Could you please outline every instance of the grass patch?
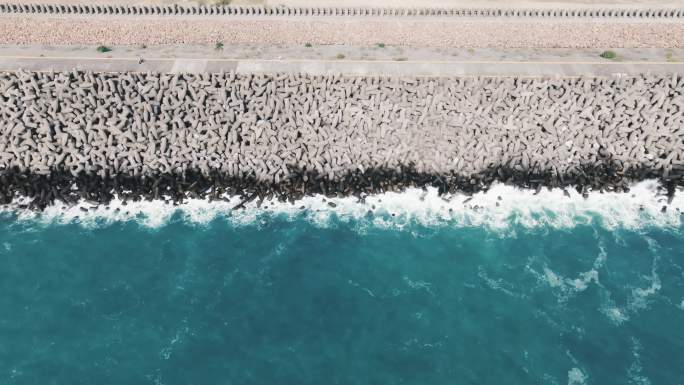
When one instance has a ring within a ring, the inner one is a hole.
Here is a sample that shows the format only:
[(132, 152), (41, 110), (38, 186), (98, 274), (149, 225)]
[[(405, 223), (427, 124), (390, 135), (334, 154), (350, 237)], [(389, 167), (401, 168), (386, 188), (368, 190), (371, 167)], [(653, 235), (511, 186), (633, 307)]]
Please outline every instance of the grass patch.
[(678, 61), (674, 58), (674, 56), (672, 52), (667, 52), (665, 56), (667, 62), (674, 62)]
[(216, 5), (225, 6), (230, 5), (230, 4), (232, 0), (214, 0), (213, 4)]
[(599, 56), (605, 59), (615, 59), (617, 56), (618, 55), (614, 52), (609, 50), (602, 52)]
[(218, 50), (223, 50), (224, 46), (225, 45), (221, 42), (217, 42), (215, 45), (215, 50), (220, 51)]
[(311, 48), (312, 46), (312, 44), (307, 42), (306, 44), (305, 42), (304, 46), (307, 48)]
[(377, 43), (377, 47), (381, 48), (385, 48), (386, 44), (385, 46), (385, 43), (379, 42), (381, 43)]
[(468, 48), (467, 51), (468, 53), (472, 54), (476, 51), (472, 48)]
[(97, 47), (96, 50), (101, 53), (104, 53), (112, 51), (112, 49), (110, 47), (102, 45), (101, 45)]
[(336, 55), (336, 59), (340, 59), (340, 60), (345, 58), (347, 56), (343, 55), (345, 54), (339, 53)]

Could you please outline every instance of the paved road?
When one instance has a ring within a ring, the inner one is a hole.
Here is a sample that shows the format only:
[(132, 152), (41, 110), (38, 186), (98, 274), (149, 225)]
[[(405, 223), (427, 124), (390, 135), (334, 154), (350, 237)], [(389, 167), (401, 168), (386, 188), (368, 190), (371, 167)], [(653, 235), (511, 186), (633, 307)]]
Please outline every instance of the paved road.
[(22, 69), (37, 71), (66, 71), (76, 69), (99, 71), (133, 71), (140, 72), (155, 71), (172, 73), (183, 72), (204, 72), (235, 71), (243, 73), (303, 72), (313, 74), (340, 73), (345, 74), (411, 76), (601, 76), (611, 76), (617, 74), (662, 73), (684, 73), (684, 63), (661, 61), (640, 62), (632, 61), (615, 62), (607, 61), (429, 61), (410, 60), (404, 61), (380, 60), (306, 60), (186, 58), (148, 58), (141, 64), (138, 57), (121, 58), (83, 57), (43, 57), (21, 56), (0, 56), (0, 71), (11, 71)]

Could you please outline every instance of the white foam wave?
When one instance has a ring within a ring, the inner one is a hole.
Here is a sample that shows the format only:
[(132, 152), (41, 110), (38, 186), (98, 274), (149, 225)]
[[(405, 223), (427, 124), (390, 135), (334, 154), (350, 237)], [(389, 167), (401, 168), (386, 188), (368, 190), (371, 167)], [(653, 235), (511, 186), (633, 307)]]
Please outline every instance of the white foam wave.
[(614, 325), (622, 325), (624, 322), (629, 321), (629, 315), (623, 310), (618, 307), (607, 307), (602, 309), (602, 311)]
[(631, 317), (648, 308), (662, 287), (661, 281), (657, 271), (660, 252), (659, 247), (653, 239), (647, 238), (649, 249), (653, 253), (653, 258), (650, 275), (640, 277), (647, 283), (648, 287), (631, 287), (631, 294), (626, 303), (622, 308), (617, 306), (614, 301), (610, 298), (610, 293), (606, 292), (604, 301), (604, 305), (601, 310), (609, 319), (613, 323), (618, 326), (631, 319)]
[(629, 383), (633, 385), (650, 385), (651, 383), (650, 379), (642, 374), (642, 366), (640, 358), (640, 353), (643, 348), (639, 340), (635, 338), (632, 338), (632, 347), (631, 349), (633, 360), (628, 370)]
[(578, 367), (574, 367), (568, 371), (568, 385), (582, 385), (586, 384), (587, 377)]
[[(86, 202), (70, 207), (57, 203), (41, 213), (18, 209), (20, 202), (11, 207), (3, 207), (3, 211), (16, 213), (19, 219), (39, 221), (45, 223), (66, 223), (77, 222), (87, 226), (133, 220), (147, 227), (160, 227), (177, 216), (182, 220), (202, 225), (218, 218), (225, 218), (237, 224), (254, 223), (265, 217), (305, 218), (320, 225), (326, 225), (332, 218), (345, 222), (356, 220), (366, 225), (401, 228), (413, 222), (431, 226), (439, 225), (458, 226), (485, 226), (492, 229), (507, 229), (517, 225), (529, 228), (549, 226), (556, 228), (568, 228), (580, 224), (598, 223), (607, 228), (623, 227), (638, 228), (648, 226), (677, 227), (681, 225), (684, 208), (684, 192), (680, 191), (669, 205), (656, 181), (645, 181), (634, 185), (629, 193), (590, 193), (585, 199), (574, 190), (544, 189), (538, 193), (501, 184), (494, 185), (489, 191), (468, 196), (460, 194), (439, 197), (436, 189), (410, 189), (401, 193), (386, 193), (368, 196), (363, 203), (354, 197), (328, 198), (321, 196), (306, 197), (292, 204), (275, 200), (265, 201), (259, 206), (256, 201), (248, 202), (243, 209), (233, 210), (240, 202), (240, 197), (226, 197), (226, 201), (213, 201), (190, 199), (180, 205), (158, 201), (123, 202), (115, 199), (108, 205), (95, 206)], [(666, 206), (666, 212), (661, 211)]]
[(661, 288), (661, 282), (659, 276), (657, 275), (655, 266), (658, 259), (657, 256), (654, 260), (653, 267), (651, 275), (646, 278), (650, 285), (648, 287), (644, 288), (637, 287), (632, 290), (632, 297), (628, 305), (629, 309), (635, 312), (648, 307), (650, 299), (655, 295), (656, 295)]
[(558, 274), (545, 265), (543, 268), (543, 273), (538, 272), (528, 265), (527, 270), (540, 282), (554, 289), (554, 293), (558, 299), (559, 303), (567, 302), (571, 298), (578, 294), (583, 292), (593, 283), (602, 288), (603, 287), (599, 279), (599, 272), (605, 264), (607, 257), (607, 253), (600, 239), (599, 240), (599, 251), (598, 255), (594, 261), (590, 270), (584, 272), (580, 272), (576, 278), (572, 278), (564, 277)]

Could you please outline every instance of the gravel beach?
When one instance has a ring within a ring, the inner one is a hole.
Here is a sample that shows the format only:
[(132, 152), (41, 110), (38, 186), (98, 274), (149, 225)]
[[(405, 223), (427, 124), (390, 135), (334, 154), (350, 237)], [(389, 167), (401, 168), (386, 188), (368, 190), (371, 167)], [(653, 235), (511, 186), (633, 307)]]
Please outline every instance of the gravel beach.
[(329, 44), (366, 45), (381, 42), (392, 45), (433, 47), (552, 48), (650, 47), (671, 48), (684, 47), (684, 21), (646, 21), (630, 22), (619, 20), (517, 20), (460, 19), (456, 22), (430, 20), (426, 21), (414, 20), (389, 21), (367, 20), (345, 20), (333, 21), (321, 19), (299, 20), (233, 20), (212, 18), (152, 17), (73, 17), (4, 16), (0, 18), (0, 44), (90, 45), (97, 44), (131, 45), (146, 44), (211, 44), (217, 42), (227, 44)]

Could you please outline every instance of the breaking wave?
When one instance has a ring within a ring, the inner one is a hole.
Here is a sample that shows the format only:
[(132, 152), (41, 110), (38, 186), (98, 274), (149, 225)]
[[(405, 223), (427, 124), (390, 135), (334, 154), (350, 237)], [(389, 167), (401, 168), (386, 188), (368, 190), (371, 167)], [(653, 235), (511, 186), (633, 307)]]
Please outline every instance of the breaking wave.
[(19, 220), (35, 221), (45, 224), (58, 223), (77, 223), (87, 226), (97, 226), (126, 221), (135, 221), (145, 227), (157, 228), (175, 219), (202, 225), (217, 219), (224, 219), (239, 225), (248, 225), (276, 218), (308, 220), (321, 226), (326, 226), (334, 220), (364, 226), (374, 226), (400, 229), (411, 224), (464, 227), (483, 226), (493, 230), (504, 230), (519, 226), (526, 228), (550, 227), (557, 228), (569, 228), (581, 224), (597, 224), (606, 228), (620, 227), (634, 229), (651, 226), (680, 228), (683, 219), (684, 201), (681, 190), (672, 199), (668, 199), (656, 180), (635, 183), (628, 193), (594, 192), (584, 197), (573, 189), (544, 189), (538, 192), (500, 184), (493, 185), (488, 191), (471, 195), (458, 194), (439, 196), (436, 189), (410, 189), (400, 193), (386, 193), (368, 196), (362, 201), (355, 197), (329, 198), (322, 196), (310, 196), (292, 203), (269, 200), (261, 202), (252, 201), (237, 209), (241, 202), (241, 197), (227, 197), (222, 201), (191, 199), (178, 205), (161, 200), (153, 201), (124, 202), (115, 199), (107, 205), (96, 205), (85, 201), (70, 207), (57, 203), (40, 213), (19, 208), (26, 200), (19, 199), (16, 204), (0, 209), (1, 215), (14, 217)]

